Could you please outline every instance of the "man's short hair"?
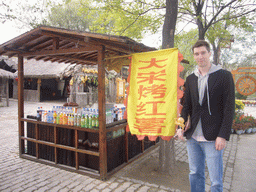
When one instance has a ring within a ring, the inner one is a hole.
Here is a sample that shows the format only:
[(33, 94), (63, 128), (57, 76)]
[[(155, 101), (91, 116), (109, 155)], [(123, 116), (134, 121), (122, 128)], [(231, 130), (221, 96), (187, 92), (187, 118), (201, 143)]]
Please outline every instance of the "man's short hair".
[(210, 52), (210, 46), (208, 42), (204, 40), (199, 40), (193, 45), (192, 50), (193, 54), (194, 52), (194, 48), (202, 47), (202, 46), (206, 47), (207, 51)]

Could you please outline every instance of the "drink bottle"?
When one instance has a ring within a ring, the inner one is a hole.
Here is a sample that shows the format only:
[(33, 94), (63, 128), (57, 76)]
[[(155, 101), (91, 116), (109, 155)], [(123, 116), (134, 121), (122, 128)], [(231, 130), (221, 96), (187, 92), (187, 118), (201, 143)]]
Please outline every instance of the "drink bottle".
[(74, 126), (77, 126), (77, 113), (75, 113), (74, 116)]
[(53, 123), (55, 123), (56, 125), (57, 121), (57, 115), (56, 111), (54, 111), (53, 116)]
[(96, 126), (96, 113), (94, 108), (92, 115), (92, 128), (95, 128)]
[(61, 112), (59, 116), (60, 120), (59, 119), (59, 124), (64, 124), (63, 116), (63, 112)]
[(42, 107), (38, 107), (37, 112), (37, 119), (38, 121), (42, 121), (42, 110), (43, 112)]
[(68, 125), (71, 125), (71, 114), (69, 112), (67, 115), (68, 121)]
[(81, 119), (81, 127), (84, 127), (85, 125), (85, 121), (84, 114), (82, 114)]
[(51, 111), (49, 110), (47, 114), (47, 122), (50, 123), (51, 123)]
[(96, 117), (96, 121), (95, 125), (96, 123), (95, 127), (98, 128), (99, 126), (99, 115), (98, 110), (97, 108)]
[(42, 120), (43, 122), (47, 122), (47, 111), (45, 109), (42, 114)]
[(71, 120), (70, 125), (73, 126), (74, 126), (74, 116), (72, 112), (70, 115), (70, 122)]
[(56, 119), (56, 124), (60, 124), (60, 113), (58, 111)]
[(77, 116), (77, 126), (80, 127), (81, 125), (81, 115), (79, 113)]
[(88, 128), (92, 128), (92, 113), (90, 112), (87, 119), (88, 119)]
[(64, 111), (63, 118), (63, 123), (64, 125), (68, 125), (68, 117), (66, 113)]

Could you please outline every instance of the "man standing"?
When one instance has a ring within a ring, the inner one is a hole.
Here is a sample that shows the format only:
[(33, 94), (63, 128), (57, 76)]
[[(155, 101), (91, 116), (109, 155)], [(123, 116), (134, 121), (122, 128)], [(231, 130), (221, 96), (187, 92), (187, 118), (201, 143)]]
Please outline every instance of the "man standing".
[(231, 73), (223, 69), (218, 65), (211, 64), (210, 59), (211, 54), (209, 44), (203, 40), (198, 40), (192, 48), (194, 58), (198, 65), (195, 71), (186, 78), (185, 91), (184, 97), (185, 97), (184, 105), (180, 116), (186, 121), (190, 115), (190, 128), (185, 131), (182, 128), (177, 130), (178, 139), (184, 139), (183, 135), (186, 137), (190, 172), (189, 176), (191, 191), (194, 192), (205, 192), (205, 160), (206, 160), (211, 182), (211, 192), (223, 191), (223, 183), (222, 179), (223, 175), (223, 151), (230, 136), (235, 107), (235, 95), (233, 79)]

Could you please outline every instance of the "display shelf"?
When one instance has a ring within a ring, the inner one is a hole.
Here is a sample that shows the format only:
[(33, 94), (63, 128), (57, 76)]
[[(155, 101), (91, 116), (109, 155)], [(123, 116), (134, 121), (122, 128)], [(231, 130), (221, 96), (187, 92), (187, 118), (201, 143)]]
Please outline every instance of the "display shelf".
[[(96, 129), (90, 129), (73, 126), (48, 123), (29, 118), (22, 118), (22, 122), (25, 122), (26, 127), (20, 138), (24, 143), (21, 156), (25, 158), (52, 165), (63, 168), (80, 173), (92, 173), (94, 176), (100, 173), (100, 154), (99, 149), (100, 145), (99, 138), (99, 131)], [(136, 136), (126, 132), (125, 129), (127, 124), (125, 119), (124, 121), (116, 122), (112, 124), (106, 130), (106, 137), (107, 145), (106, 149), (107, 159), (107, 173), (110, 174), (119, 169), (138, 156), (142, 155), (145, 150), (156, 144), (156, 142), (148, 141), (139, 141)]]

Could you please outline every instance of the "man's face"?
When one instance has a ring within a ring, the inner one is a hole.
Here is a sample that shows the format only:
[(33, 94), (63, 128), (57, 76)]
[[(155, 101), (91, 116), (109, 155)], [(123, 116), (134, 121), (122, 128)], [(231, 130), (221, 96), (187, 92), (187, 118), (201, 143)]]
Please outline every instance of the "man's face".
[(201, 47), (194, 48), (194, 53), (193, 53), (195, 61), (196, 61), (199, 67), (204, 67), (212, 65), (210, 64), (210, 60), (211, 52), (208, 51), (205, 46), (201, 46)]

